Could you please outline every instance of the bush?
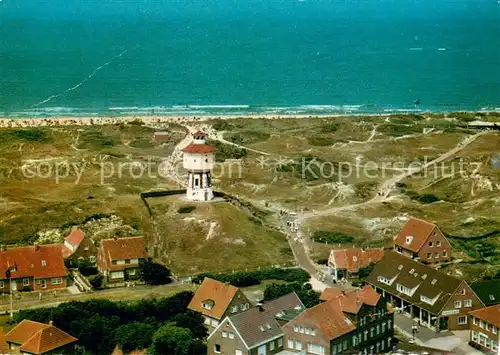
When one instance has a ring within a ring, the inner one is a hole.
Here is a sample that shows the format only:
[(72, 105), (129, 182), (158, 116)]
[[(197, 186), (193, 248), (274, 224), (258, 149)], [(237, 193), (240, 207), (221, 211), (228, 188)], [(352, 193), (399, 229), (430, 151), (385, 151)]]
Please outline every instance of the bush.
[(329, 146), (333, 145), (336, 141), (334, 137), (326, 135), (315, 135), (307, 138), (309, 144), (313, 146)]
[(310, 275), (305, 271), (301, 269), (266, 268), (261, 270), (250, 272), (221, 273), (217, 274), (205, 273), (198, 275), (191, 280), (194, 283), (200, 284), (206, 276), (221, 282), (229, 283), (234, 286), (239, 287), (246, 287), (259, 284), (264, 280), (280, 280), (290, 282), (306, 282), (310, 279)]
[(317, 242), (323, 243), (336, 244), (336, 243), (341, 244), (347, 244), (355, 242), (355, 238), (353, 237), (340, 232), (320, 231), (315, 231), (313, 234), (312, 239)]
[(212, 128), (218, 131), (228, 131), (234, 129), (234, 125), (228, 122), (227, 120), (217, 119), (212, 124)]
[(223, 162), (227, 159), (240, 159), (246, 157), (247, 153), (247, 150), (231, 145), (222, 143), (218, 141), (211, 140), (207, 140), (207, 144), (211, 145), (216, 148), (214, 155), (216, 162)]
[(89, 260), (85, 259), (78, 261), (78, 269), (81, 274), (85, 276), (95, 275), (98, 274), (98, 270), (97, 269)]
[(195, 210), (196, 208), (196, 206), (190, 205), (188, 206), (184, 206), (180, 207), (177, 211), (178, 213), (183, 214), (189, 213)]
[(171, 277), (170, 279), (171, 274), (170, 270), (163, 265), (149, 261), (147, 261), (140, 264), (140, 271), (142, 279), (147, 283), (153, 285), (157, 285), (168, 284), (172, 282)]
[(441, 200), (436, 196), (432, 194), (424, 194), (420, 196), (419, 195), (418, 199), (421, 203), (428, 204), (439, 201)]
[(51, 137), (46, 133), (48, 131), (37, 128), (32, 129), (19, 129), (8, 131), (12, 138), (24, 140), (32, 142), (47, 143), (52, 141)]

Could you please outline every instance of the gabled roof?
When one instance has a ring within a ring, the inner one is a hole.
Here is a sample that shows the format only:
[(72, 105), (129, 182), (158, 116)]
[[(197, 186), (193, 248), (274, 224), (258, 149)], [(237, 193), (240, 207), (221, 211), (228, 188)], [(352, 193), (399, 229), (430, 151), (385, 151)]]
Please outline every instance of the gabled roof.
[(112, 265), (113, 260), (140, 259), (149, 258), (149, 255), (146, 249), (145, 242), (143, 237), (127, 237), (125, 238), (119, 238), (105, 239), (101, 241), (101, 250), (103, 254), (105, 267), (110, 270), (121, 270), (128, 265)]
[(5, 338), (3, 331), (3, 328), (0, 328), (0, 354), (8, 354), (10, 353), (9, 346), (6, 341)]
[(76, 228), (75, 227), (65, 239), (66, 242), (75, 247), (77, 247), (83, 240), (85, 236), (85, 233), (82, 231)]
[(491, 280), (488, 280), (475, 283), (470, 286), (476, 294), (486, 306), (494, 305), (500, 303), (500, 279), (495, 279)]
[(332, 250), (329, 259), (329, 263), (333, 265), (340, 269), (347, 269), (348, 272), (358, 272), (360, 268), (367, 267), (370, 263), (377, 262), (383, 257), (384, 253), (383, 248), (369, 248), (365, 249), (359, 248), (349, 248), (347, 249)]
[(68, 334), (51, 324), (45, 324), (28, 320), (24, 320), (5, 335), (5, 341), (20, 345), (20, 350), (34, 354), (41, 354), (58, 348), (78, 340), (74, 337)]
[[(434, 314), (438, 314), (458, 288), (464, 281), (443, 273), (431, 267), (418, 262), (392, 251), (387, 251), (381, 260), (375, 266), (372, 272), (366, 279), (368, 283), (386, 291), (422, 308)], [(410, 288), (418, 287), (412, 296), (399, 292), (397, 288), (397, 284)], [(431, 304), (421, 301), (421, 295), (431, 299), (436, 298), (435, 302)], [(379, 280), (379, 276), (388, 280), (395, 280), (389, 285)]]
[(198, 144), (194, 143), (189, 145), (182, 149), (182, 151), (187, 153), (204, 154), (211, 153), (215, 151), (215, 148), (209, 145), (205, 144)]
[(11, 271), (11, 278), (33, 277), (40, 278), (62, 277), (67, 276), (67, 271), (64, 262), (62, 250), (62, 244), (54, 244), (50, 245), (44, 245), (14, 248), (10, 248), (0, 252), (0, 279), (6, 279), (6, 269), (15, 267), (16, 271)]
[[(209, 278), (205, 277), (203, 281), (191, 300), (187, 308), (213, 318), (220, 320), (226, 311), (239, 289), (237, 287)], [(202, 306), (203, 301), (213, 303), (212, 309), (207, 309)]]
[(360, 289), (356, 289), (345, 292), (343, 292), (339, 289), (332, 288), (328, 288), (324, 290), (320, 297), (320, 299), (327, 301), (335, 299), (340, 303), (342, 311), (345, 312), (354, 314), (358, 313), (364, 303), (369, 306), (376, 306), (379, 301), (381, 297), (371, 286), (367, 285)]
[(356, 327), (348, 317), (343, 313), (340, 302), (336, 299), (334, 299), (322, 303), (306, 310), (298, 316), (297, 316), (293, 322), (304, 326), (308, 326), (319, 330), (326, 336), (328, 340), (333, 340), (356, 329)]
[(276, 299), (272, 300), (263, 304), (261, 308), (255, 307), (241, 313), (228, 317), (249, 349), (263, 342), (284, 334), (282, 329), (276, 319), (279, 314), (286, 313), (286, 311), (295, 310), (300, 308), (300, 312), (306, 308), (295, 293), (291, 293)]
[(500, 328), (500, 304), (495, 305), (484, 308), (478, 309), (471, 312), (469, 312), (469, 314), (495, 326), (495, 327)]
[[(406, 224), (394, 240), (394, 244), (395, 244), (411, 251), (417, 252), (421, 249), (425, 242), (431, 234), (437, 227), (435, 224), (419, 219), (411, 218)], [(410, 243), (407, 243), (407, 237), (411, 237)]]

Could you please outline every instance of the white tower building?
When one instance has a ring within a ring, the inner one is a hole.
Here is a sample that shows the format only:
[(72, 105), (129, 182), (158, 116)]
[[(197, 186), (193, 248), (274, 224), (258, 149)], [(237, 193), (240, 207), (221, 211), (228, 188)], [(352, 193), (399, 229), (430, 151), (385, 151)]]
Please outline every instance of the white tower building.
[(207, 201), (213, 199), (213, 193), (211, 179), (211, 172), (213, 168), (214, 160), (213, 154), (215, 148), (205, 143), (206, 133), (199, 131), (194, 134), (192, 143), (183, 149), (183, 166), (188, 172), (188, 177), (186, 197), (188, 199), (196, 201)]

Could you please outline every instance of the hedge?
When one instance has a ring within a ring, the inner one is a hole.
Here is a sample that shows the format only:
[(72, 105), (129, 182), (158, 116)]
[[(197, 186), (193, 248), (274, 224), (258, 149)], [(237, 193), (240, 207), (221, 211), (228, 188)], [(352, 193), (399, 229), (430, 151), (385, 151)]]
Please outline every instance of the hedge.
[(290, 282), (301, 282), (303, 283), (309, 281), (310, 275), (305, 271), (301, 269), (266, 268), (261, 270), (249, 272), (221, 273), (215, 274), (209, 273), (205, 273), (195, 276), (192, 280), (193, 283), (200, 284), (206, 276), (207, 277), (238, 287), (246, 287), (260, 284), (264, 280), (280, 280)]

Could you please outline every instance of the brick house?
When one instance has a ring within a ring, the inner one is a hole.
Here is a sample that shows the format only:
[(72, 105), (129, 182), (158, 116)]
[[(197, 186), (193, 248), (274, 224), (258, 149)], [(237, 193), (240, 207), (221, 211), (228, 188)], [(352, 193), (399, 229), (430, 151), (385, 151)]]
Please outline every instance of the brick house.
[(469, 313), (472, 319), (470, 327), (471, 333), (470, 341), (479, 347), (480, 347), (483, 352), (497, 354), (499, 350), (500, 334), (499, 336), (500, 322), (500, 304), (476, 310)]
[(103, 274), (105, 283), (112, 284), (123, 283), (129, 280), (140, 280), (140, 263), (151, 259), (147, 251), (143, 237), (134, 237), (118, 238), (114, 238), (101, 240), (101, 244), (98, 249), (97, 266), (99, 272)]
[(19, 324), (6, 334), (4, 338), (8, 345), (10, 350), (14, 353), (31, 354), (51, 354), (64, 352), (69, 353), (74, 351), (74, 344), (78, 339), (68, 334), (55, 326), (50, 322), (46, 324), (23, 319)]
[(218, 327), (221, 321), (228, 316), (234, 314), (247, 310), (251, 307), (251, 303), (239, 288), (210, 278), (205, 277), (203, 281), (195, 293), (188, 306), (189, 309), (202, 314), (205, 320), (204, 323), (208, 328), (209, 334)]
[(349, 248), (347, 249), (343, 249), (331, 250), (328, 262), (329, 273), (332, 274), (335, 281), (339, 281), (345, 279), (355, 278), (360, 269), (366, 267), (372, 263), (377, 262), (383, 257), (384, 253), (383, 248)]
[(343, 292), (337, 289), (331, 289), (327, 291), (322, 296), (326, 301), (303, 312), (284, 326), (286, 342), (285, 346), (287, 350), (303, 351), (307, 354), (334, 354), (357, 353), (373, 354), (387, 351), (392, 348), (393, 326), (393, 314), (387, 311), (386, 301), (369, 286), (347, 292)]
[(64, 263), (61, 244), (43, 245), (36, 244), (28, 247), (10, 248), (0, 250), (0, 293), (9, 293), (12, 287), (12, 291), (40, 291), (58, 289), (67, 287), (68, 273)]
[(469, 328), (468, 313), (473, 310), (484, 307), (483, 303), (466, 282), (441, 272), (432, 267), (425, 265), (395, 252), (391, 251), (385, 253), (384, 258), (376, 264), (371, 274), (366, 278), (366, 282), (370, 284), (392, 304), (402, 312), (414, 319), (419, 321), (422, 325), (434, 330), (465, 330)]
[(426, 221), (414, 218), (411, 218), (406, 224), (400, 232), (394, 239), (394, 250), (400, 254), (413, 259), (417, 259), (422, 262), (427, 263), (438, 263), (451, 260), (451, 245), (436, 225)]
[(80, 230), (75, 228), (70, 233), (65, 239), (63, 245), (63, 256), (65, 260), (69, 260), (71, 265), (76, 267), (78, 265), (78, 261), (82, 260), (86, 260), (93, 264), (97, 263), (96, 262), (97, 252), (97, 248), (94, 244), (92, 240), (85, 235), (85, 233)]
[(270, 355), (275, 354), (283, 350), (284, 344), (284, 333), (280, 322), (285, 315), (298, 314), (306, 308), (294, 292), (277, 299), (261, 304), (242, 312), (224, 318), (207, 339), (207, 355), (224, 354), (249, 355)]

